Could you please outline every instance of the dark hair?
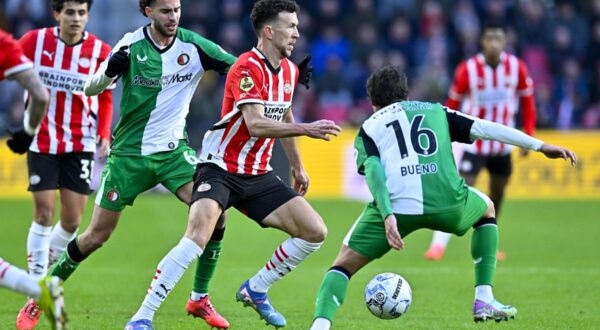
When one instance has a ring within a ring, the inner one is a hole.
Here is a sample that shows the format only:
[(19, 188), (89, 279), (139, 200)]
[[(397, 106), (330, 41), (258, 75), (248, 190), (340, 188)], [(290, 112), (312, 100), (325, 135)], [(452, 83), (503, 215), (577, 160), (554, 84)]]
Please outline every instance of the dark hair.
[(145, 9), (146, 7), (150, 7), (155, 1), (156, 0), (139, 0), (139, 9), (142, 14), (143, 15), (147, 17), (147, 16), (145, 13)]
[(495, 30), (499, 29), (503, 31), (505, 33), (507, 32), (507, 28), (506, 25), (501, 22), (497, 20), (487, 20), (483, 25), (481, 31), (481, 35), (483, 35), (486, 31), (487, 30)]
[(406, 100), (408, 96), (408, 87), (407, 78), (404, 72), (397, 66), (388, 65), (373, 73), (368, 79), (366, 85), (368, 97), (373, 105), (377, 107), (382, 108), (394, 103), (401, 101)]
[(260, 37), (260, 32), (266, 23), (276, 18), (279, 13), (282, 12), (296, 13), (299, 12), (299, 7), (295, 1), (291, 0), (258, 0), (254, 5), (252, 9), (251, 15), (251, 19), (254, 31)]
[(91, 9), (94, 0), (52, 0), (51, 5), (52, 10), (57, 12), (61, 12), (64, 6), (64, 3), (72, 1), (81, 4), (87, 3), (88, 11)]

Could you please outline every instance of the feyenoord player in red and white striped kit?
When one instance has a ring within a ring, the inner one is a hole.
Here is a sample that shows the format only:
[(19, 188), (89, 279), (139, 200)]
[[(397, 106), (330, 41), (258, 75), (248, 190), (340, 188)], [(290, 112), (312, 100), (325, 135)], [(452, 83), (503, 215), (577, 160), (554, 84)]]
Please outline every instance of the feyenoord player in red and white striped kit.
[[(515, 128), (517, 113), (521, 113), (524, 132), (530, 135), (534, 135), (536, 112), (533, 94), (533, 82), (523, 61), (517, 57), (504, 51), (506, 43), (505, 26), (491, 21), (483, 27), (481, 39), (482, 51), (463, 62), (457, 67), (453, 83), (450, 89), (446, 106), (452, 109), (457, 109), (469, 115)], [(511, 146), (499, 142), (478, 140), (472, 144), (463, 146), (462, 162), (456, 165), (468, 185), (474, 186), (478, 175), (482, 168), (487, 168), (490, 175), (489, 195), (495, 205), (496, 213), (499, 213), (505, 190), (512, 172)], [(442, 258), (451, 234), (435, 232), (429, 250), (424, 254), (427, 259), (438, 260)], [(498, 251), (498, 260), (504, 259), (504, 253)], [(521, 149), (521, 156), (527, 156), (527, 150)]]
[[(25, 34), (19, 41), (27, 57), (32, 60), (41, 80), (51, 94), (46, 116), (28, 149), (29, 191), (33, 193), (34, 207), (34, 219), (28, 234), (27, 246), (29, 273), (40, 278), (47, 274), (48, 265), (56, 261), (73, 238), (78, 227), (89, 195), (94, 153), (98, 142), (100, 146), (100, 156), (105, 157), (108, 152), (112, 114), (112, 92), (108, 90), (98, 96), (88, 97), (83, 94), (84, 83), (110, 54), (111, 47), (85, 29), (93, 0), (52, 0), (52, 7), (57, 26), (33, 30)], [(34, 300), (29, 300), (17, 317), (17, 329), (29, 329), (34, 328), (40, 314)], [(57, 189), (59, 191), (61, 206), (59, 217), (60, 221), (53, 227)]]
[[(322, 219), (303, 197), (309, 184), (294, 137), (301, 136), (329, 140), (329, 135), (337, 135), (341, 129), (330, 120), (321, 120), (311, 123), (295, 123), (291, 108), (293, 91), (299, 80), (300, 70), (288, 59), (298, 38), (298, 5), (292, 0), (262, 0), (255, 3), (251, 15), (254, 30), (258, 37), (258, 44), (254, 49), (241, 55), (228, 72), (221, 118), (205, 136), (198, 166), (196, 171), (186, 233), (179, 243), (160, 262), (147, 294), (140, 308), (127, 325), (125, 329), (151, 329), (154, 314), (192, 262), (202, 255), (220, 214), (233, 206), (263, 227), (274, 227), (287, 233), (291, 236), (280, 244), (265, 265), (251, 278), (242, 284), (236, 296), (237, 300), (255, 309), (267, 323), (279, 327), (286, 326), (286, 320), (272, 305), (267, 295), (268, 289), (322, 245), (328, 231)], [(279, 138), (290, 162), (295, 189), (284, 183), (272, 172), (269, 163), (274, 138)]]

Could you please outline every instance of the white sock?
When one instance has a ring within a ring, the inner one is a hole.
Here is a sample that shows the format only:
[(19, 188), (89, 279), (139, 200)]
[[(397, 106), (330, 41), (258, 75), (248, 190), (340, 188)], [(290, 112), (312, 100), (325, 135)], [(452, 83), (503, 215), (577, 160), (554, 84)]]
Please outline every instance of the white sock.
[(131, 319), (133, 321), (143, 319), (152, 320), (155, 313), (175, 286), (182, 276), (187, 268), (202, 254), (203, 250), (193, 241), (185, 237), (180, 240), (179, 244), (172, 249), (160, 262), (147, 294), (140, 308), (137, 312)]
[(275, 251), (271, 258), (261, 270), (249, 280), (250, 289), (256, 292), (267, 292), (271, 285), (293, 270), (296, 266), (308, 256), (317, 250), (323, 243), (311, 243), (299, 238), (289, 238), (280, 245)]
[(323, 318), (316, 318), (313, 323), (310, 329), (311, 330), (329, 330), (331, 325), (331, 321), (327, 319)]
[(206, 296), (208, 296), (208, 293), (201, 293), (193, 292), (193, 290), (190, 296), (190, 299), (193, 301), (198, 301), (205, 297)]
[(49, 255), (49, 265), (56, 263), (65, 250), (69, 242), (76, 237), (77, 230), (72, 233), (65, 231), (62, 227), (59, 221), (54, 227), (50, 236)]
[(28, 233), (27, 244), (28, 265), (29, 273), (37, 279), (41, 279), (46, 276), (48, 268), (49, 258), (50, 237), (52, 230), (51, 226), (47, 227), (33, 222)]
[(41, 292), (40, 285), (36, 279), (23, 270), (14, 266), (0, 258), (0, 286), (6, 287), (35, 299), (39, 299)]
[(492, 290), (492, 286), (488, 285), (479, 285), (475, 287), (475, 299), (480, 300), (486, 303), (491, 303), (494, 299)]
[(444, 248), (446, 248), (450, 239), (452, 235), (448, 233), (439, 231), (434, 231), (433, 236), (431, 243), (431, 246), (438, 245), (436, 246), (441, 246)]

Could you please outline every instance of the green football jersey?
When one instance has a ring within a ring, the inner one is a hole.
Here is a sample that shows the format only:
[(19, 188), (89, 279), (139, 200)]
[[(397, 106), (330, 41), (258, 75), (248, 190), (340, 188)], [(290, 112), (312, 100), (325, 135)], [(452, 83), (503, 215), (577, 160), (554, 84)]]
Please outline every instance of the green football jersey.
[[(148, 25), (125, 35), (112, 50), (117, 51), (123, 46), (129, 46), (130, 61), (129, 66), (122, 77), (123, 91), (120, 106), (120, 119), (113, 133), (113, 140), (110, 153), (122, 155), (148, 155), (175, 149), (181, 140), (187, 138), (185, 130), (189, 104), (197, 86), (205, 71), (214, 70), (224, 75), (236, 59), (214, 43), (189, 30), (178, 28), (176, 35), (171, 44), (162, 49), (155, 44), (150, 35)], [(105, 61), (101, 70), (105, 69), (108, 61)]]
[(444, 212), (458, 207), (464, 203), (467, 191), (464, 181), (458, 174), (452, 151), (451, 141), (471, 143), (470, 130), (473, 120), (448, 110), (439, 104), (421, 102), (405, 101), (393, 104), (374, 113), (362, 125), (355, 139), (355, 151), (356, 161), (359, 172), (364, 175), (364, 163), (368, 157), (375, 156), (379, 158), (385, 172), (387, 189), (389, 193), (393, 212), (399, 214), (428, 214)]

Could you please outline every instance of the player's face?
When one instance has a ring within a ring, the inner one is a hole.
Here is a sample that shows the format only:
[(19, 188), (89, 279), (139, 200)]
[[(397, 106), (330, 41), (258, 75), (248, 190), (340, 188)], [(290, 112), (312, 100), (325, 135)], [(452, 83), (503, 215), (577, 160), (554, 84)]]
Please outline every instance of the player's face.
[(82, 34), (87, 24), (89, 16), (88, 15), (88, 7), (87, 3), (80, 3), (73, 1), (69, 1), (64, 3), (63, 9), (59, 12), (54, 11), (54, 16), (58, 23), (61, 33), (71, 36), (78, 36)]
[(295, 44), (300, 35), (298, 31), (298, 19), (296, 13), (284, 12), (280, 12), (272, 27), (273, 31), (273, 36), (272, 41), (275, 47), (280, 53), (282, 58), (287, 58), (291, 55)]
[(482, 48), (484, 55), (488, 58), (495, 59), (499, 58), (500, 54), (504, 50), (506, 43), (506, 37), (504, 31), (501, 29), (486, 29), (483, 34), (481, 40), (482, 44)]
[(146, 8), (146, 15), (152, 20), (152, 24), (156, 30), (156, 31), (166, 37), (175, 37), (181, 14), (181, 7), (180, 0), (157, 0), (152, 6)]

